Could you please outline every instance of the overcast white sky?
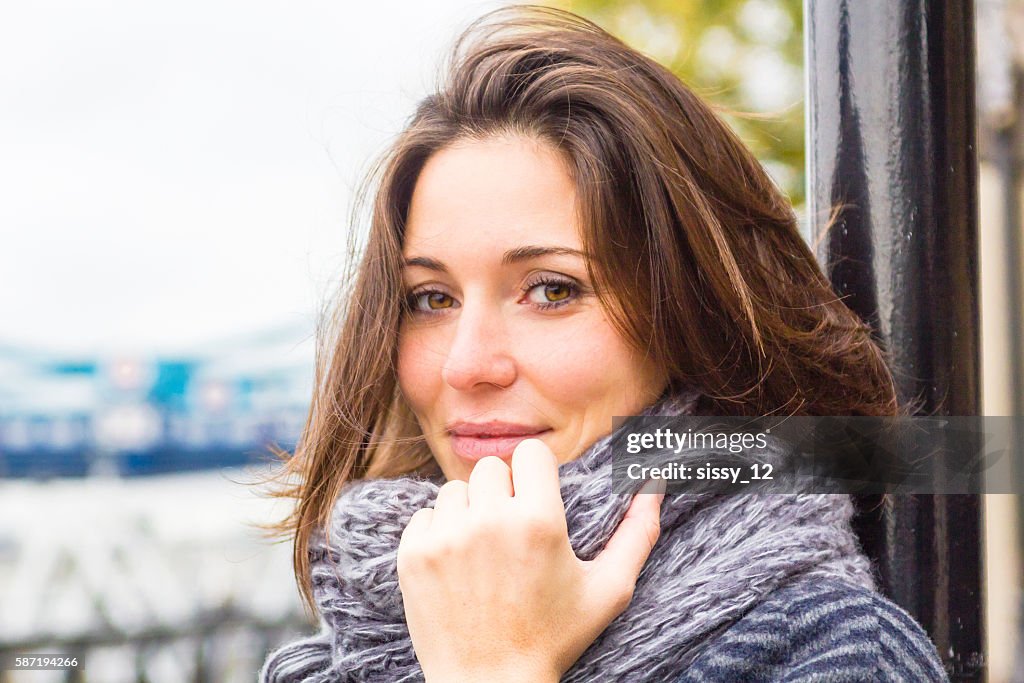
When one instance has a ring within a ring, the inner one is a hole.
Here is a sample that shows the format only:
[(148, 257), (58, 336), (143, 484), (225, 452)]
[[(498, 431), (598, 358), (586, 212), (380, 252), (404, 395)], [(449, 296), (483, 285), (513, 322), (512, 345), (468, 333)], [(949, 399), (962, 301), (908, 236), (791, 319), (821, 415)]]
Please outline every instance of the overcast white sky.
[(268, 2), (209, 0), (77, 2), (76, 0), (4, 3), (0, 22), (0, 344), (83, 353), (134, 350), (155, 352), (194, 348), (206, 341), (290, 323), (311, 326), (316, 307), (341, 266), (351, 189), (374, 154), (380, 151), (433, 81), (433, 69), (459, 28), (495, 5), (481, 0)]

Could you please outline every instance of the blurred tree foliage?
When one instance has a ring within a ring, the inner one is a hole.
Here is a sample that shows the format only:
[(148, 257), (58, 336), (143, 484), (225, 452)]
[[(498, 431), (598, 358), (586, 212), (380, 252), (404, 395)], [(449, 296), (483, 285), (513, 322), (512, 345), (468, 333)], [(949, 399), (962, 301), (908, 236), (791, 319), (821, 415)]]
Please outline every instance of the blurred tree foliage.
[(572, 11), (591, 20), (669, 68), (720, 112), (759, 158), (780, 187), (798, 208), (804, 204), (804, 117), (803, 89), (802, 0), (548, 0), (547, 5)]

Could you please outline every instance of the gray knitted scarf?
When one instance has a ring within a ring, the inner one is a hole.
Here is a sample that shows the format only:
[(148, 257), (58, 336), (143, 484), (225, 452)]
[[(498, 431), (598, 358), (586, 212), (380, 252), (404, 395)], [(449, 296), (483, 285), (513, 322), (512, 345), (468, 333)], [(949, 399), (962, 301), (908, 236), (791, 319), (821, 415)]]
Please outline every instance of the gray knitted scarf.
[[(849, 522), (854, 508), (847, 494), (760, 494), (670, 493), (662, 503), (662, 533), (639, 577), (631, 604), (598, 638), (563, 677), (563, 682), (672, 680), (723, 631), (773, 591), (796, 578), (840, 578), (874, 591), (870, 562), (862, 554)], [(424, 680), (407, 630), (396, 570), (396, 550), (404, 527), (416, 509), (432, 505), (441, 481), (406, 477), (396, 479), (359, 481), (349, 485), (336, 502), (329, 537), (316, 533), (310, 543), (313, 589), (323, 623), (320, 634), (283, 647), (269, 656), (261, 673), (261, 681), (322, 683), (341, 681), (407, 682)], [(580, 559), (590, 560), (600, 552), (624, 516), (631, 497), (611, 493), (612, 442), (626, 426), (594, 443), (581, 457), (560, 466), (560, 481), (571, 543)], [(644, 415), (692, 415), (698, 394), (690, 392), (666, 398), (644, 411)]]

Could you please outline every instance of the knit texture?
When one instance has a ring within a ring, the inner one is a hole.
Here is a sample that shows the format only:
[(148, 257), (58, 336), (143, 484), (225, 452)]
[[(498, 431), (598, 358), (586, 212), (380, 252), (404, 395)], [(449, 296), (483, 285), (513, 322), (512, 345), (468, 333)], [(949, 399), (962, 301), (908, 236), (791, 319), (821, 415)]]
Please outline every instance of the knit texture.
[[(862, 554), (849, 522), (854, 510), (849, 496), (832, 494), (718, 494), (711, 492), (669, 494), (661, 507), (662, 533), (640, 575), (631, 602), (563, 677), (563, 682), (675, 680), (693, 662), (712, 650), (726, 630), (778, 588), (800, 577), (806, 580), (838, 579), (867, 591), (875, 590), (870, 563)], [(327, 534), (314, 534), (310, 545), (313, 591), (322, 620), (322, 633), (281, 648), (268, 657), (259, 680), (266, 682), (385, 681), (389, 683), (424, 680), (406, 627), (396, 568), (397, 546), (404, 528), (415, 510), (432, 505), (441, 482), (406, 477), (353, 482), (339, 496)], [(614, 446), (629, 427), (628, 422), (558, 469), (571, 544), (580, 558), (589, 561), (602, 550), (629, 508), (630, 494), (612, 494), (611, 469)], [(699, 395), (689, 392), (667, 398), (644, 411), (644, 415), (691, 415)], [(779, 463), (788, 455), (770, 440), (769, 453)]]
[(935, 683), (949, 680), (934, 646), (924, 631), (910, 615), (880, 594), (835, 579), (817, 580), (800, 579), (777, 590), (722, 634), (715, 644), (690, 665), (676, 683), (743, 681), (750, 683)]

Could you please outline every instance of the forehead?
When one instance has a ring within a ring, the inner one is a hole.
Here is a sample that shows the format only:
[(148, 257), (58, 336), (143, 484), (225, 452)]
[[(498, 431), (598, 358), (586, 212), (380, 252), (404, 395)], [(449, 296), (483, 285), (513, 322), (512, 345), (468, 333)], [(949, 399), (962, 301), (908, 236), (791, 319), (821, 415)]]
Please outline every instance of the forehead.
[(580, 240), (576, 214), (576, 192), (563, 157), (548, 144), (527, 137), (497, 137), (483, 140), (464, 140), (439, 151), (429, 158), (421, 171), (414, 189), (405, 232), (405, 252), (440, 247), (470, 251), (492, 247), (501, 249), (528, 244), (545, 244), (579, 248)]

